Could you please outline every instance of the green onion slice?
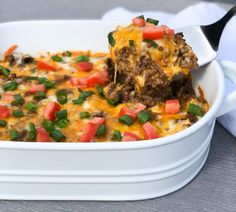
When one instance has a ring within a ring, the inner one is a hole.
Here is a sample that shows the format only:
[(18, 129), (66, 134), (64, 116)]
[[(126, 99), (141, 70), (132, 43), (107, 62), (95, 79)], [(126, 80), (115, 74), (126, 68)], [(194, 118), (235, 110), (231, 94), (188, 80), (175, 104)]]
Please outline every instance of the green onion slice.
[(56, 120), (56, 125), (60, 128), (64, 128), (68, 126), (70, 122), (70, 120), (68, 119), (62, 119), (57, 121)]
[(9, 134), (10, 132), (10, 140), (13, 141), (18, 141), (19, 139), (19, 135), (17, 131), (15, 130), (10, 130)]
[(62, 62), (63, 61), (62, 57), (58, 56), (59, 55), (55, 55), (51, 57), (53, 61), (60, 62)]
[(189, 103), (187, 111), (188, 113), (198, 116), (203, 116), (203, 114), (201, 108), (199, 106), (192, 103)]
[(89, 97), (95, 93), (92, 91), (80, 91), (80, 94), (78, 98), (74, 100), (72, 100), (73, 104), (75, 104), (79, 105), (83, 104), (84, 101)]
[(91, 115), (89, 112), (85, 111), (84, 112), (80, 112), (80, 118), (83, 119), (88, 119), (92, 116)]
[(10, 81), (12, 82), (6, 83), (3, 87), (4, 91), (12, 91), (17, 89), (18, 85), (19, 84), (15, 81)]
[(62, 110), (61, 110), (57, 112), (56, 112), (55, 116), (56, 114), (56, 119), (59, 120), (63, 119), (67, 119), (67, 116), (68, 114), (66, 109)]
[(141, 15), (136, 17), (137, 18), (145, 19), (144, 16), (145, 15)]
[(98, 128), (96, 134), (96, 136), (100, 137), (101, 136), (105, 135), (106, 133), (106, 126), (103, 124), (101, 124)]
[(132, 47), (134, 47), (134, 40), (129, 40), (129, 45)]
[(43, 127), (49, 132), (51, 132), (55, 129), (54, 124), (53, 122), (48, 120), (44, 120), (42, 124)]
[(143, 110), (144, 111), (140, 111), (137, 115), (138, 120), (142, 123), (144, 124), (145, 123), (148, 121), (149, 121), (150, 117), (149, 113), (147, 111)]
[(98, 84), (96, 84), (95, 87), (96, 88), (99, 95), (99, 96), (104, 97), (105, 96), (103, 87), (102, 87)]
[(34, 95), (34, 99), (38, 100), (42, 100), (46, 98), (46, 93), (42, 91), (37, 91)]
[(153, 47), (153, 48), (157, 48), (158, 46), (158, 44), (152, 40), (150, 39), (144, 39), (143, 42), (145, 42)]
[(51, 133), (52, 138), (57, 142), (61, 141), (66, 138), (62, 132), (58, 130), (53, 130)]
[(9, 69), (4, 67), (5, 66), (0, 65), (0, 73), (4, 75), (4, 76), (8, 76), (10, 74), (10, 70)]
[(122, 140), (122, 136), (120, 131), (118, 130), (114, 130), (112, 137), (113, 140), (120, 141)]
[(35, 112), (37, 108), (36, 104), (32, 102), (27, 102), (24, 107), (26, 109), (32, 112)]
[(35, 141), (36, 137), (36, 128), (34, 124), (30, 122), (29, 125), (29, 140), (31, 141)]
[(22, 96), (20, 95), (22, 94), (15, 94), (14, 97), (14, 101), (12, 102), (11, 103), (12, 106), (18, 106), (24, 104), (25, 101), (24, 100)]
[(16, 111), (12, 111), (12, 115), (15, 117), (23, 117), (24, 116), (24, 112), (21, 110), (14, 110)]
[(115, 40), (113, 36), (113, 32), (110, 32), (108, 35), (108, 40), (109, 44), (113, 47), (115, 44)]
[(76, 57), (75, 61), (76, 59), (76, 62), (88, 62), (89, 61), (89, 57), (86, 55), (81, 55), (77, 57)]
[(3, 120), (0, 120), (0, 127), (6, 127), (7, 125), (7, 121)]
[(63, 105), (66, 104), (68, 100), (67, 99), (67, 93), (66, 89), (61, 89), (56, 92), (57, 102)]
[(146, 21), (147, 22), (152, 23), (150, 24), (158, 25), (159, 21), (151, 18), (147, 18)]
[(132, 118), (128, 115), (123, 115), (118, 119), (119, 121), (119, 122), (123, 123), (129, 126), (133, 124), (134, 122)]

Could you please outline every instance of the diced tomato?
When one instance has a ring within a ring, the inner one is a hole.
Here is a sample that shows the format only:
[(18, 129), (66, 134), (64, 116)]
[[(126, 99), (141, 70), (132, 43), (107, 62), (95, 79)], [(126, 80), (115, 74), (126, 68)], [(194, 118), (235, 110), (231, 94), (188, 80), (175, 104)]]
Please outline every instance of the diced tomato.
[(17, 45), (13, 45), (11, 46), (4, 52), (3, 57), (4, 59), (13, 53), (18, 46)]
[(143, 127), (145, 134), (145, 138), (148, 139), (153, 139), (158, 138), (157, 131), (156, 133), (156, 129), (150, 122), (146, 122), (143, 126)]
[(52, 121), (55, 119), (55, 113), (60, 110), (60, 105), (55, 102), (49, 102), (44, 111), (44, 115), (43, 113), (44, 118)]
[(29, 94), (33, 94), (39, 91), (41, 91), (46, 92), (46, 88), (44, 84), (33, 84), (35, 85), (31, 85), (29, 90), (28, 91)]
[(86, 77), (81, 77), (77, 78), (75, 77), (71, 77), (70, 79), (70, 83), (73, 87), (74, 86), (81, 88), (86, 88), (88, 85), (88, 78)]
[(123, 135), (122, 141), (135, 141), (139, 140), (139, 138), (136, 134), (129, 132), (124, 132), (124, 137)]
[(105, 124), (106, 121), (105, 118), (101, 117), (95, 117), (89, 122), (92, 123), (93, 123), (98, 125)]
[(133, 24), (140, 27), (144, 27), (145, 25), (145, 20), (143, 18), (137, 17), (135, 18), (133, 18), (132, 21)]
[(82, 61), (77, 63), (77, 68), (80, 70), (78, 71), (83, 71), (87, 72), (93, 69), (93, 63), (89, 62), (84, 62)]
[(174, 99), (172, 100), (167, 100), (165, 103), (165, 113), (170, 114), (174, 114), (180, 112), (180, 104), (178, 99)]
[(84, 129), (84, 131), (81, 137), (80, 138), (80, 142), (92, 142), (96, 134), (98, 128), (98, 124), (90, 122), (88, 123), (87, 123)]
[(60, 69), (59, 67), (52, 65), (43, 61), (37, 61), (37, 69), (40, 70), (52, 71), (56, 71)]
[(97, 84), (104, 84), (106, 83), (108, 79), (108, 75), (107, 70), (104, 70), (100, 71), (90, 75), (88, 78), (88, 87), (93, 87)]
[(2, 97), (2, 100), (5, 102), (12, 103), (10, 102), (14, 101), (14, 95), (10, 93), (4, 93)]
[(0, 105), (0, 118), (8, 118), (11, 114), (11, 113), (10, 109), (5, 106)]
[(41, 127), (39, 128), (37, 128), (36, 138), (36, 142), (51, 142), (52, 140), (50, 137), (49, 133), (43, 128)]
[(174, 30), (170, 28), (166, 25), (161, 25), (162, 29), (163, 28), (165, 33), (171, 36), (175, 35), (174, 34)]
[(135, 107), (134, 111), (133, 109), (134, 113), (138, 114), (138, 113), (146, 108), (146, 106), (144, 104), (138, 103), (135, 105)]
[(128, 115), (132, 117), (134, 119), (136, 119), (136, 117), (138, 113), (146, 108), (146, 106), (140, 103), (139, 103), (137, 104), (136, 104), (134, 109), (126, 108), (128, 107), (123, 107), (121, 108), (119, 113), (119, 117), (123, 115)]
[(165, 30), (161, 27), (153, 25), (146, 25), (148, 26), (144, 27), (143, 32), (143, 39), (150, 39), (154, 40), (163, 38), (165, 34), (164, 31)]
[(119, 116), (120, 117), (124, 115), (128, 115), (134, 119), (136, 119), (136, 113), (132, 110), (126, 107), (123, 107), (120, 109)]

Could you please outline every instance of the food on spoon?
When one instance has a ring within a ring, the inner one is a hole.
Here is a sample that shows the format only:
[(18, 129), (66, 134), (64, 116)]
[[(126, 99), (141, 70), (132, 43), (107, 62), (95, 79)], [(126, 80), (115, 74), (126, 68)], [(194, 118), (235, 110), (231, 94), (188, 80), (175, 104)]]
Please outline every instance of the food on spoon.
[(53, 53), (43, 53), (36, 57), (17, 52), (17, 45), (12, 45), (4, 54), (3, 59), (0, 63), (0, 96), (0, 140), (43, 142), (91, 142), (114, 141), (130, 142), (149, 139), (156, 139), (173, 134), (187, 128), (199, 120), (208, 110), (209, 106), (203, 95), (203, 91), (199, 88), (200, 96), (197, 96), (192, 86), (190, 70), (197, 68), (197, 59), (191, 48), (185, 41), (181, 33), (174, 34), (173, 30), (164, 25), (158, 25), (158, 21), (150, 18), (146, 19), (142, 16), (134, 18), (129, 26), (125, 27), (120, 26), (114, 31), (108, 34), (110, 49), (110, 54), (104, 53), (94, 53), (82, 51), (68, 51)]
[(119, 25), (116, 30), (108, 34), (110, 46), (110, 59), (108, 62), (109, 69), (109, 74), (112, 81), (107, 87), (106, 94), (111, 97), (119, 98), (119, 91), (125, 91), (125, 95), (121, 96), (125, 101), (137, 99), (145, 104), (152, 105), (159, 101), (178, 97), (175, 93), (175, 84), (182, 84), (181, 87), (191, 82), (190, 71), (197, 68), (197, 58), (190, 47), (185, 41), (182, 33), (176, 33), (166, 25), (157, 25), (159, 21), (150, 18), (145, 21), (143, 16), (133, 18), (133, 23), (125, 27)]

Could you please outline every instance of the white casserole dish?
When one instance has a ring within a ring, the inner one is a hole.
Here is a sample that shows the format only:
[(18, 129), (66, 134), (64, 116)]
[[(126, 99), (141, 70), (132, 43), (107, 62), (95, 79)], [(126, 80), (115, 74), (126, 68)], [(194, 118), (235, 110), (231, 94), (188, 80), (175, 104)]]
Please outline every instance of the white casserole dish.
[[(35, 199), (40, 200), (44, 199), (51, 200), (57, 199), (64, 200), (134, 200), (151, 198), (167, 194), (181, 188), (194, 178), (203, 166), (208, 155), (216, 117), (230, 110), (236, 106), (236, 90), (224, 99), (224, 73), (217, 61), (213, 62), (193, 72), (193, 83), (196, 90), (199, 85), (203, 88), (207, 100), (212, 106), (208, 113), (199, 121), (188, 129), (167, 137), (148, 141), (128, 142), (86, 143), (43, 143), (11, 142), (0, 142), (0, 199)], [(74, 49), (100, 51), (107, 51), (107, 34), (116, 27), (115, 23), (96, 21), (30, 21), (26, 22), (0, 23), (0, 53), (13, 44), (19, 44), (19, 51), (33, 53), (40, 51), (57, 51)], [(225, 68), (225, 73), (236, 85), (236, 68), (231, 69)], [(223, 66), (230, 66), (227, 62)], [(187, 41), (191, 44), (191, 38)]]

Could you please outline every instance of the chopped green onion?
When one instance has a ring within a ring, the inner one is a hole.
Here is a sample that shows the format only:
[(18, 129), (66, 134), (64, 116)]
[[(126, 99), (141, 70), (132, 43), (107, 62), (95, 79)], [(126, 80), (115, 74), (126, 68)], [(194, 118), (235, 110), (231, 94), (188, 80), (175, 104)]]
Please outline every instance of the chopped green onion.
[(80, 94), (78, 98), (74, 100), (72, 100), (73, 104), (75, 104), (79, 105), (83, 104), (84, 101), (89, 97), (95, 93), (92, 91), (80, 91)]
[(104, 97), (105, 96), (104, 92), (103, 87), (102, 87), (98, 84), (96, 84), (95, 87), (97, 89), (98, 93), (101, 97)]
[(10, 74), (10, 70), (9, 69), (4, 67), (5, 66), (0, 65), (0, 74), (1, 72), (4, 76), (8, 76)]
[(54, 85), (56, 84), (55, 81), (49, 81), (47, 78), (43, 77), (42, 78), (38, 78), (39, 85), (40, 84), (44, 84), (46, 88), (46, 89), (50, 89), (56, 86)]
[(83, 119), (87, 119), (91, 117), (91, 114), (89, 112), (85, 111), (86, 112), (80, 112), (80, 118)]
[(81, 98), (85, 98), (89, 97), (95, 93), (92, 91), (82, 91), (81, 93), (80, 91), (80, 96)]
[(19, 135), (17, 131), (15, 130), (10, 130), (10, 140), (13, 141), (18, 141), (19, 137)]
[(59, 111), (55, 113), (56, 117), (57, 120), (66, 119), (67, 119), (68, 114), (66, 109)]
[(44, 84), (46, 88), (46, 89), (50, 89), (55, 87), (56, 83), (55, 81), (48, 81), (44, 83)]
[(187, 111), (188, 113), (198, 116), (203, 116), (203, 114), (201, 108), (197, 105), (190, 103), (189, 103)]
[(140, 111), (137, 115), (138, 120), (142, 123), (144, 124), (145, 123), (150, 119), (150, 116), (148, 112), (144, 110), (142, 111)]
[(29, 140), (31, 141), (35, 141), (36, 137), (36, 129), (34, 124), (33, 123), (29, 123)]
[(64, 128), (68, 126), (70, 122), (69, 119), (63, 119), (56, 121), (56, 125), (60, 128)]
[(119, 103), (119, 100), (115, 99), (107, 99), (107, 101), (110, 105), (115, 106)]
[(0, 120), (0, 127), (4, 127), (7, 126), (7, 121), (3, 120)]
[(72, 53), (69, 51), (64, 51), (62, 55), (64, 56), (71, 57)]
[(54, 124), (53, 122), (48, 120), (44, 120), (42, 124), (43, 127), (49, 132), (51, 132), (55, 129)]
[(61, 89), (56, 92), (57, 102), (63, 105), (67, 103), (67, 93), (66, 89)]
[(23, 117), (24, 116), (24, 112), (21, 110), (14, 110), (16, 111), (12, 111), (12, 115), (15, 117)]
[(119, 121), (119, 122), (123, 123), (129, 126), (133, 124), (134, 123), (132, 118), (128, 115), (123, 115), (118, 119)]
[(32, 112), (35, 112), (37, 108), (36, 104), (35, 104), (32, 102), (27, 102), (24, 107), (26, 109)]
[(151, 18), (147, 18), (146, 21), (147, 22), (152, 23), (150, 24), (158, 25), (159, 21)]
[(62, 140), (66, 138), (64, 135), (63, 133), (62, 135), (62, 132), (58, 130), (53, 130), (51, 133), (52, 138), (57, 142)]
[(84, 104), (82, 103), (86, 100), (83, 98), (79, 98), (81, 97), (78, 98), (74, 100), (72, 100), (73, 104), (79, 105)]
[(25, 101), (24, 100), (22, 96), (20, 95), (22, 94), (15, 94), (14, 97), (14, 101), (12, 102), (11, 103), (12, 106), (18, 106), (24, 104)]
[(88, 62), (89, 61), (89, 57), (86, 55), (81, 55), (77, 57), (76, 57), (75, 61), (76, 59), (76, 62)]
[(120, 141), (122, 140), (122, 136), (120, 131), (118, 130), (114, 130), (112, 137), (113, 140)]
[(108, 35), (108, 40), (109, 44), (113, 47), (115, 44), (115, 40), (113, 36), (113, 32), (110, 32)]
[(138, 18), (144, 19), (144, 15), (140, 15), (140, 16), (135, 17)]
[(43, 84), (49, 80), (45, 77), (40, 77), (42, 78), (38, 78), (38, 80), (39, 84)]
[(46, 93), (42, 91), (37, 91), (34, 95), (34, 99), (38, 100), (42, 100), (46, 98)]
[(129, 40), (129, 45), (132, 47), (134, 47), (134, 40)]
[(40, 78), (32, 76), (27, 76), (25, 79), (26, 81), (37, 80)]
[(99, 136), (97, 137), (105, 135), (106, 131), (106, 126), (103, 124), (101, 124), (98, 128), (96, 134), (96, 136)]
[(150, 39), (144, 39), (143, 42), (145, 42), (149, 44), (154, 48), (157, 48), (158, 46), (158, 44), (152, 40)]
[(6, 83), (3, 87), (4, 91), (12, 91), (17, 89), (18, 85), (19, 84), (15, 81), (10, 81), (12, 82)]
[(63, 60), (62, 57), (56, 55), (51, 57), (53, 61), (60, 62), (64, 61)]

